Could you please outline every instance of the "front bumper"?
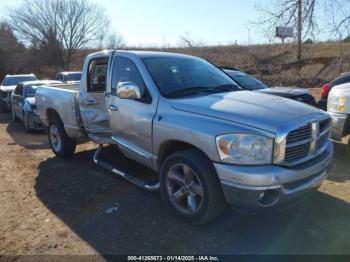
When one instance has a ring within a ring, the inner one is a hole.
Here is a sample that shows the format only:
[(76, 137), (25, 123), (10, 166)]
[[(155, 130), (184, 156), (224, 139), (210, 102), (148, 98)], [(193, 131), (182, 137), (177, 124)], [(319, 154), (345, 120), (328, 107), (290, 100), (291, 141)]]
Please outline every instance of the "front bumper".
[(332, 125), (331, 138), (338, 141), (341, 141), (343, 137), (349, 134), (350, 132), (350, 119), (349, 115), (338, 113), (328, 112), (332, 119)]
[(319, 156), (312, 160), (296, 167), (290, 168), (275, 165), (261, 166), (237, 166), (221, 164), (214, 164), (221, 183), (226, 200), (231, 206), (247, 211), (256, 211), (259, 209), (276, 206), (282, 206), (294, 200), (319, 187), (326, 178), (330, 169), (333, 157), (333, 144), (329, 140), (327, 150)]

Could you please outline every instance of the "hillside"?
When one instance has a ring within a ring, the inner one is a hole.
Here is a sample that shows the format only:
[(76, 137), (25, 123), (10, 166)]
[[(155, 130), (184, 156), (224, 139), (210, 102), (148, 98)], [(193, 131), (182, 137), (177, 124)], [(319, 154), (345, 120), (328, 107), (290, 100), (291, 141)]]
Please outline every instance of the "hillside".
[[(308, 44), (304, 45), (303, 56), (301, 63), (296, 63), (294, 60), (296, 46), (291, 44), (280, 45), (232, 46), (220, 46), (206, 47), (184, 48), (148, 48), (144, 50), (151, 50), (173, 52), (195, 55), (206, 59), (220, 66), (227, 66), (236, 68), (252, 74), (265, 81), (270, 85), (296, 86), (308, 88), (319, 87), (324, 83), (333, 79), (342, 72), (350, 71), (350, 43), (343, 43), (343, 62), (339, 57), (339, 44), (335, 43), (324, 43), (322, 44)], [(73, 69), (80, 69), (86, 54), (96, 51), (90, 49), (81, 51), (74, 64)]]
[(316, 87), (335, 78), (342, 72), (350, 71), (350, 43), (343, 44), (343, 60), (339, 59), (339, 45), (335, 43), (329, 43), (327, 44), (310, 44), (304, 46), (302, 62), (298, 63), (294, 62), (295, 50), (295, 45), (274, 45), (244, 46), (229, 46), (207, 47), (189, 49), (167, 49), (174, 52), (179, 52), (196, 55), (205, 58), (218, 65), (233, 67), (247, 72), (257, 76), (272, 85), (285, 85), (305, 87)]

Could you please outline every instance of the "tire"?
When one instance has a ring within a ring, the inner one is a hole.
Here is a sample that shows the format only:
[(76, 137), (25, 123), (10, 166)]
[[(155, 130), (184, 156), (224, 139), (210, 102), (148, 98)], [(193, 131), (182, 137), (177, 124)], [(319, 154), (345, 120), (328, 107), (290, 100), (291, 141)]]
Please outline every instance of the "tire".
[(65, 131), (62, 123), (61, 120), (56, 118), (57, 119), (53, 119), (53, 121), (49, 123), (48, 134), (49, 143), (52, 150), (55, 154), (57, 156), (63, 158), (67, 158), (71, 157), (74, 153), (76, 148), (76, 141), (68, 136)]
[(30, 133), (32, 130), (30, 127), (27, 117), (27, 115), (24, 111), (23, 113), (23, 122), (25, 130), (26, 133)]
[[(210, 160), (199, 150), (191, 149), (176, 152), (168, 157), (164, 162), (161, 168), (160, 175), (160, 188), (162, 196), (167, 206), (171, 208), (179, 217), (188, 222), (195, 224), (203, 224), (213, 219), (222, 212), (226, 205), (226, 201), (218, 178), (215, 169)], [(181, 179), (181, 169), (183, 176)]]

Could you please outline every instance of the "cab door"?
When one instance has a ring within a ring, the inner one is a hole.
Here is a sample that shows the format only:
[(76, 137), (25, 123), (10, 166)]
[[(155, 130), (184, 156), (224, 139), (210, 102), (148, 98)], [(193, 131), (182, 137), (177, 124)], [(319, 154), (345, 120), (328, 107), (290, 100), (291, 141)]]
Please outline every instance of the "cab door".
[(18, 84), (13, 93), (12, 98), (12, 109), (16, 116), (22, 120), (23, 120), (23, 84)]
[[(111, 92), (106, 98), (110, 119), (110, 124), (112, 132), (112, 139), (116, 142), (123, 153), (129, 157), (138, 161), (147, 166), (152, 166), (152, 130), (153, 120), (156, 113), (156, 99), (152, 98), (143, 78), (135, 62), (130, 58), (118, 55), (114, 59), (112, 71)], [(140, 91), (140, 98), (128, 98), (118, 96), (117, 88), (124, 84), (127, 86), (137, 86)]]
[(105, 100), (105, 95), (107, 83), (107, 72), (109, 60), (109, 56), (91, 58), (84, 69), (85, 75), (82, 79), (81, 84), (81, 88), (79, 100), (81, 116), (84, 123), (85, 130), (90, 134), (94, 134), (100, 136), (107, 136), (111, 133), (109, 125), (109, 116), (106, 105)]

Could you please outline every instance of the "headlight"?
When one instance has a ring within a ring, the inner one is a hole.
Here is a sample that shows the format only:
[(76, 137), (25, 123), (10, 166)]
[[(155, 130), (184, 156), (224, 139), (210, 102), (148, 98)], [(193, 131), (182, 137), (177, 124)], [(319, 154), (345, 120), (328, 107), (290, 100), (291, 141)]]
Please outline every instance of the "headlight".
[(251, 134), (227, 134), (216, 137), (216, 143), (220, 158), (224, 162), (236, 164), (249, 165), (268, 164), (272, 163), (273, 147), (273, 139), (267, 137)]
[(347, 97), (343, 96), (339, 98), (338, 107), (338, 111), (340, 112), (344, 112), (345, 108), (346, 98)]
[(330, 96), (328, 100), (328, 111), (333, 112), (341, 112), (341, 113), (345, 111), (346, 97), (344, 96)]

